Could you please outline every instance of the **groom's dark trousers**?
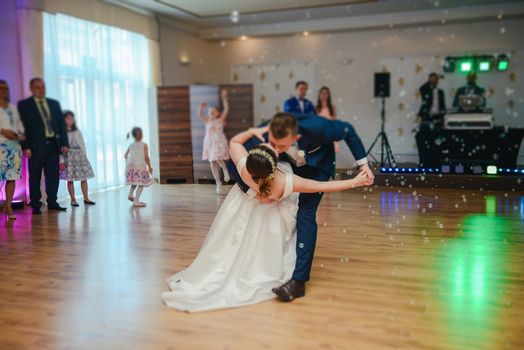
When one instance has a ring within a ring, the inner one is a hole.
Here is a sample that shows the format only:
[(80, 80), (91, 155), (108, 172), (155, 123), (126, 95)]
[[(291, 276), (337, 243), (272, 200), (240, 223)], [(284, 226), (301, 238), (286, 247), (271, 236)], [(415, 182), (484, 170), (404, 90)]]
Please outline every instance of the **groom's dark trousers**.
[[(323, 196), (323, 193), (301, 193), (299, 197), (299, 205), (297, 213), (297, 227), (301, 230), (297, 230), (297, 243), (296, 247), (297, 253), (297, 258), (294, 272), (292, 278), (296, 280), (307, 281), (310, 279), (310, 273), (313, 260), (317, 237), (317, 226), (316, 215), (318, 207)], [(306, 178), (319, 181), (329, 181), (330, 174), (321, 169), (309, 166), (304, 166), (293, 169), (296, 175)]]
[[(307, 153), (306, 161), (307, 165), (297, 167), (291, 162), (295, 175), (318, 181), (328, 181), (332, 174), (335, 157), (333, 142), (344, 140), (348, 145), (356, 160), (366, 158), (366, 151), (360, 139), (353, 128), (349, 123), (337, 120), (333, 121), (314, 115), (296, 114), (299, 124), (299, 130), (301, 137), (298, 143), (299, 148)], [(305, 281), (310, 280), (310, 274), (317, 238), (317, 231), (316, 212), (324, 193), (301, 193), (299, 199), (299, 205), (297, 215), (297, 257), (295, 269), (292, 278), (296, 280)], [(233, 162), (229, 161), (227, 165), (231, 177), (235, 180), (242, 191), (246, 192), (250, 189), (241, 179)], [(247, 150), (262, 142), (254, 137), (244, 144)], [(280, 155), (280, 160), (289, 161), (285, 153)]]

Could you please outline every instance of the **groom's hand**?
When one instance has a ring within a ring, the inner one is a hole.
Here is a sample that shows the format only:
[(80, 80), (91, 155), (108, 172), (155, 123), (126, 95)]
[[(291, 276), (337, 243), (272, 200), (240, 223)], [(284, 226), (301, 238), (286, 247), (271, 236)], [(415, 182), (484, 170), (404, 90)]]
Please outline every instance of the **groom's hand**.
[(368, 180), (364, 185), (368, 186), (373, 184), (374, 180), (374, 175), (368, 164), (364, 164), (360, 166), (359, 169), (360, 172), (364, 172), (367, 176)]
[(265, 134), (269, 131), (269, 127), (268, 126), (264, 126), (266, 127), (254, 128), (249, 129), (250, 133), (254, 136), (256, 137), (263, 142), (265, 142), (264, 134)]

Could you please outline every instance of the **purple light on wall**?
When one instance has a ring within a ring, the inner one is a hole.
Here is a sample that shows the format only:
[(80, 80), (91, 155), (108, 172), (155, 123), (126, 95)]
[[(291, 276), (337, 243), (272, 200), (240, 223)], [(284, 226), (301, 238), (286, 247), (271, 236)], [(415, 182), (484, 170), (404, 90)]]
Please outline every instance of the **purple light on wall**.
[[(24, 157), (22, 160), (22, 179), (16, 181), (16, 186), (13, 201), (26, 201), (27, 198), (29, 198), (28, 175), (28, 163), (27, 158)], [(0, 191), (0, 201), (5, 201), (5, 184), (2, 184), (2, 191)]]

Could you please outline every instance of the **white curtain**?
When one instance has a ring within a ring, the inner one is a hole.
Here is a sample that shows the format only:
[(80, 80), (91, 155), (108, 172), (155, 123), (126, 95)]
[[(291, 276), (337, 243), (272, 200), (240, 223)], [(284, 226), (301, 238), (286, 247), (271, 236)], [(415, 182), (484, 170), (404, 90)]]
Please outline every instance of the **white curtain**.
[[(47, 85), (47, 96), (58, 99), (64, 110), (71, 110), (75, 113), (77, 125), (86, 140), (88, 157), (95, 171), (95, 179), (89, 181), (90, 190), (100, 190), (121, 185), (125, 182), (124, 173), (125, 167), (124, 154), (130, 141), (126, 139), (126, 134), (136, 125), (144, 130), (144, 142), (152, 143), (152, 149), (156, 149), (156, 139), (150, 140), (150, 91), (152, 84), (149, 41), (145, 36), (113, 27), (59, 14), (55, 15), (44, 13), (43, 17), (44, 37), (44, 75)], [(61, 193), (65, 194), (65, 186), (61, 186)]]

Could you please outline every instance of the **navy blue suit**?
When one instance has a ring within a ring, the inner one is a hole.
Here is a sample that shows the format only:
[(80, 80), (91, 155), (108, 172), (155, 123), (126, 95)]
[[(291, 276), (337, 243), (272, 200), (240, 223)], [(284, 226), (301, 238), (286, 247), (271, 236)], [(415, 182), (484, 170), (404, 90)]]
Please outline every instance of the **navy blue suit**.
[(300, 105), (299, 99), (296, 97), (292, 97), (290, 98), (284, 102), (284, 104), (283, 108), (284, 112), (293, 113), (297, 113), (312, 114), (316, 113), (315, 108), (312, 102), (305, 98), (303, 99), (303, 103), (304, 109), (302, 112)]
[(29, 178), (31, 207), (35, 208), (40, 208), (41, 204), (40, 202), (41, 198), (40, 183), (42, 170), (44, 170), (46, 181), (46, 190), (48, 207), (55, 207), (58, 205), (56, 201), (59, 184), (59, 161), (60, 147), (68, 146), (68, 139), (61, 108), (59, 102), (52, 99), (46, 98), (51, 121), (51, 126), (55, 136), (52, 138), (46, 138), (45, 126), (34, 97), (19, 101), (18, 110), (25, 129), (26, 140), (22, 144), (23, 150), (30, 149), (32, 154), (29, 160)]
[[(319, 181), (328, 181), (330, 177), (335, 175), (334, 170), (335, 154), (333, 142), (345, 140), (356, 160), (366, 158), (366, 151), (363, 144), (350, 123), (338, 120), (331, 120), (312, 114), (294, 114), (299, 121), (299, 132), (301, 136), (298, 142), (298, 148), (306, 152), (306, 165), (297, 167), (292, 164), (294, 173), (302, 177)], [(297, 214), (297, 259), (293, 279), (303, 281), (308, 281), (310, 277), (310, 272), (313, 259), (317, 235), (316, 213), (323, 193), (301, 193), (299, 199), (299, 206)], [(229, 160), (228, 165), (229, 173), (243, 191), (247, 192), (249, 188), (241, 179), (233, 162)], [(249, 150), (261, 142), (258, 138), (254, 137), (243, 145)], [(284, 161), (289, 160), (284, 152), (279, 158)]]

